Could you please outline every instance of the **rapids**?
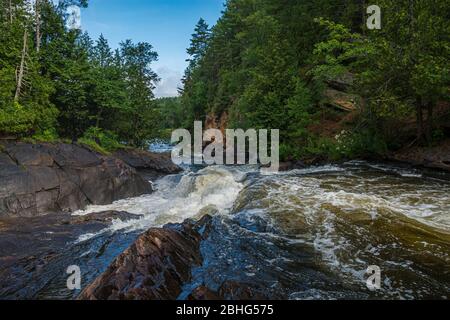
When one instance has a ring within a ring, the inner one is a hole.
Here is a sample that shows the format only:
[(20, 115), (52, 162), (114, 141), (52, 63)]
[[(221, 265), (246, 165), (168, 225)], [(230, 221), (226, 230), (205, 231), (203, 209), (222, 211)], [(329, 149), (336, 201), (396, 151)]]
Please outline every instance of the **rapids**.
[[(214, 232), (202, 246), (204, 265), (194, 270), (192, 283), (186, 285), (180, 299), (185, 298), (191, 289), (203, 283), (216, 290), (224, 280), (234, 280), (253, 284), (279, 298), (296, 299), (384, 298), (399, 299), (449, 298), (450, 286), (450, 183), (447, 176), (430, 177), (419, 171), (387, 165), (353, 161), (342, 165), (315, 167), (270, 175), (261, 175), (256, 167), (248, 166), (236, 167), (214, 166), (203, 168), (189, 168), (181, 174), (166, 177), (154, 182), (155, 192), (150, 195), (120, 201), (107, 206), (93, 206), (74, 214), (78, 215), (109, 210), (126, 211), (143, 217), (125, 222), (118, 220), (110, 227), (95, 234), (84, 234), (76, 241), (78, 245), (109, 235), (138, 234), (149, 228), (182, 221), (188, 218), (197, 219), (206, 213), (214, 216)], [(381, 268), (381, 290), (371, 291), (366, 287), (366, 269), (373, 264)]]

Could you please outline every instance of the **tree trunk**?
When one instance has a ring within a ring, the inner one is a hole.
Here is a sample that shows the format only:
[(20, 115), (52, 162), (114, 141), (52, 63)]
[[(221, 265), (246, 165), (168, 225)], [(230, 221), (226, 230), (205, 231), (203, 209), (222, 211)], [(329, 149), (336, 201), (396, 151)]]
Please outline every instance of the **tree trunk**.
[(36, 28), (36, 51), (39, 52), (40, 50), (41, 43), (41, 39), (40, 24), (41, 24), (40, 19), (40, 1), (42, 0), (35, 0), (35, 10)]
[(16, 102), (18, 101), (20, 96), (23, 83), (25, 66), (26, 66), (27, 46), (27, 38), (28, 36), (26, 28), (24, 32), (23, 42), (23, 46), (21, 58), (21, 62), (19, 68), (17, 72), (17, 82), (15, 95), (14, 99)]
[(102, 110), (101, 107), (97, 114), (96, 121), (96, 128), (99, 128), (100, 123), (102, 115)]
[(433, 121), (433, 105), (430, 101), (427, 105), (427, 117), (426, 136), (427, 143), (429, 146), (432, 142)]
[(417, 142), (420, 144), (424, 143), (423, 142), (423, 118), (422, 101), (419, 101), (417, 104), (416, 110), (417, 122)]
[(12, 25), (13, 21), (13, 13), (12, 4), (12, 0), (9, 0), (9, 14), (10, 22)]

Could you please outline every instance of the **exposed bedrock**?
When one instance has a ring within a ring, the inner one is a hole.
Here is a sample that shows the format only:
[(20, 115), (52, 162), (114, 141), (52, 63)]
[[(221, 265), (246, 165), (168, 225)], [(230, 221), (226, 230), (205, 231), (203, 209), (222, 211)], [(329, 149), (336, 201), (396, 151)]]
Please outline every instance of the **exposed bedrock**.
[(130, 166), (136, 169), (141, 175), (147, 179), (155, 179), (164, 175), (178, 173), (183, 170), (172, 162), (170, 153), (153, 153), (145, 150), (133, 149), (123, 149), (115, 152), (113, 156), (123, 161)]
[[(120, 199), (138, 196), (152, 192), (151, 184), (145, 179), (131, 166), (120, 159), (113, 156), (105, 156), (78, 145), (72, 144), (31, 144), (19, 142), (8, 142), (0, 145), (0, 216), (20, 216), (24, 217), (44, 215), (53, 212), (70, 212), (81, 209), (90, 204), (101, 205), (107, 204)], [(157, 170), (163, 166), (163, 161), (153, 168)]]
[(210, 225), (211, 217), (206, 216), (197, 223), (187, 222), (180, 225), (169, 225), (163, 228), (152, 228), (138, 238), (132, 246), (115, 259), (105, 272), (81, 293), (78, 299), (85, 300), (174, 300), (181, 294), (183, 284), (190, 280), (192, 267), (201, 265), (202, 261), (200, 250), (200, 242), (207, 236)]

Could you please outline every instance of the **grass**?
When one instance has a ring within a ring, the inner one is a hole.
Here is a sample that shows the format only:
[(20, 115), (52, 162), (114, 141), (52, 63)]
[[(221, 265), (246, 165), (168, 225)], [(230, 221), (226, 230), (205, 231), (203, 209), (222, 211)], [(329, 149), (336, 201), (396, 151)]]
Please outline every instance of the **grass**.
[(111, 152), (101, 146), (96, 142), (93, 140), (85, 138), (81, 138), (77, 140), (79, 144), (84, 146), (103, 155), (110, 155), (111, 153)]

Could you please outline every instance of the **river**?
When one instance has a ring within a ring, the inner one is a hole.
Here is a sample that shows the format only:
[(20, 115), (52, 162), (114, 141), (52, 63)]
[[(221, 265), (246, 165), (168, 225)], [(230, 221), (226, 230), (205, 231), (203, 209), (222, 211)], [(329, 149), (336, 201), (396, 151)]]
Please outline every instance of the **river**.
[[(224, 280), (234, 280), (247, 283), (270, 293), (272, 297), (286, 299), (448, 299), (450, 290), (450, 182), (446, 175), (432, 177), (416, 170), (387, 165), (354, 161), (343, 164), (314, 167), (269, 175), (262, 175), (257, 167), (247, 166), (234, 167), (216, 166), (200, 168), (188, 168), (181, 174), (164, 177), (154, 182), (155, 192), (150, 195), (119, 201), (107, 206), (93, 206), (74, 214), (78, 215), (109, 210), (125, 211), (144, 216), (127, 222), (116, 220), (111, 227), (94, 234), (83, 234), (76, 242), (77, 246), (85, 245), (86, 252), (80, 254), (91, 258), (81, 259), (80, 263), (90, 278), (100, 273), (112, 259), (138, 235), (149, 228), (182, 221), (188, 218), (198, 219), (206, 213), (214, 216), (214, 233), (202, 244), (203, 266), (194, 269), (192, 282), (186, 285), (180, 299), (185, 298), (192, 288), (205, 284), (212, 289), (217, 289)], [(372, 292), (366, 285), (368, 266), (378, 266), (381, 271), (381, 288)], [(106, 235), (111, 238), (99, 253), (94, 241)]]

